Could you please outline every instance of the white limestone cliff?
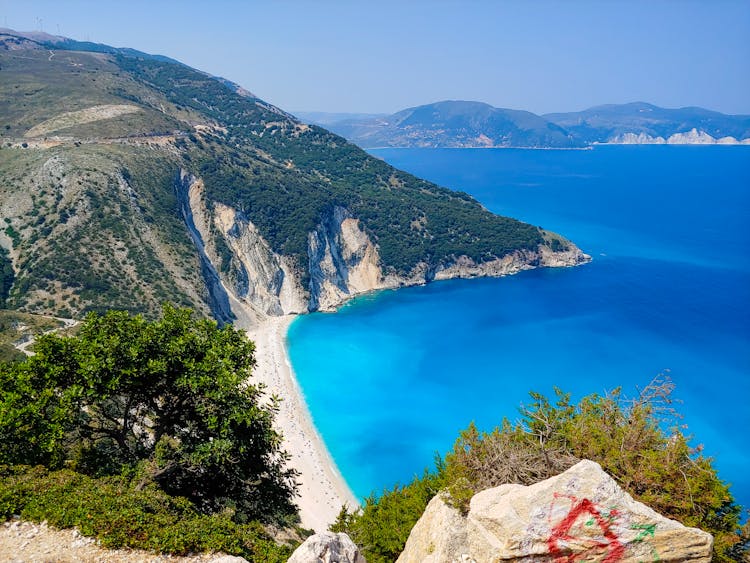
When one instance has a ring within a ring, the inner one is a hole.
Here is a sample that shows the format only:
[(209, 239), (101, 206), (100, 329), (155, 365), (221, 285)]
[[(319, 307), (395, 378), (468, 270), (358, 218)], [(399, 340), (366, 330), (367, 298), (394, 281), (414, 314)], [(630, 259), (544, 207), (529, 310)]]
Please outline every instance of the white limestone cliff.
[(269, 244), (261, 235), (255, 225), (242, 214), (224, 204), (215, 203), (213, 220), (233, 255), (235, 273), (232, 288), (237, 298), (260, 310), (264, 314), (276, 316), (287, 314), (301, 313), (307, 310), (303, 289), (293, 263), (289, 258), (273, 252)]
[[(554, 251), (546, 244), (532, 250), (520, 250), (490, 261), (478, 263), (467, 256), (459, 256), (447, 263), (432, 267), (420, 262), (406, 275), (384, 270), (378, 248), (363, 228), (359, 220), (343, 207), (335, 207), (326, 215), (316, 229), (308, 234), (308, 264), (296, 264), (292, 258), (275, 252), (256, 227), (242, 212), (220, 203), (207, 201), (203, 181), (182, 171), (178, 188), (185, 220), (202, 257), (206, 263), (203, 268), (212, 301), (212, 309), (230, 307), (235, 315), (277, 316), (315, 311), (333, 311), (352, 297), (376, 290), (423, 284), (435, 280), (480, 277), (498, 277), (537, 267), (560, 267), (573, 266), (587, 262), (591, 259), (572, 244), (564, 250)], [(220, 253), (220, 242), (228, 248), (230, 256)], [(309, 280), (306, 287), (302, 284), (306, 276)], [(308, 275), (302, 271), (306, 266)]]
[(667, 140), (667, 144), (716, 144), (716, 139), (704, 131), (699, 131), (695, 128), (694, 128), (687, 132), (677, 133), (670, 136)]

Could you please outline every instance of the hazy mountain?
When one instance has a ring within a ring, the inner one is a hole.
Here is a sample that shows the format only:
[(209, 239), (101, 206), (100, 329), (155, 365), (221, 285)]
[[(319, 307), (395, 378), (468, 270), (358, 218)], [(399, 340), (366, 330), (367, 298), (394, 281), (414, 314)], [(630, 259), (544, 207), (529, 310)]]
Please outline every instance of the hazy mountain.
[(326, 124), (330, 129), (362, 147), (370, 148), (377, 147), (553, 147), (568, 148), (582, 146), (562, 128), (530, 112), (497, 108), (481, 102), (465, 101), (443, 101), (404, 110), (392, 115), (365, 119), (351, 118)]
[(226, 321), (238, 314), (279, 314), (331, 308), (360, 292), (457, 276), (500, 275), (533, 266), (576, 264), (586, 258), (567, 240), (524, 223), (494, 215), (466, 194), (450, 191), (400, 171), (318, 126), (309, 126), (233, 84), (168, 59), (131, 50), (5, 30), (0, 36), (0, 245), (1, 297), (8, 308), (72, 317), (93, 309), (122, 308), (154, 314), (164, 300), (187, 305)]
[(481, 102), (446, 101), (407, 109), (392, 115), (343, 114), (315, 112), (298, 112), (301, 118), (322, 125), (364, 148), (389, 147), (492, 147), (567, 148), (584, 147), (596, 143), (650, 144), (655, 143), (690, 144), (734, 143), (750, 138), (750, 116), (728, 115), (696, 107), (667, 109), (641, 102), (618, 105), (603, 105), (580, 112), (537, 115), (529, 112), (496, 108)]
[(667, 109), (641, 102), (627, 104), (598, 106), (581, 112), (545, 114), (543, 117), (565, 129), (585, 143), (624, 141), (626, 135), (642, 135), (642, 140), (649, 138), (668, 140), (671, 136), (690, 133), (694, 128), (698, 134), (702, 132), (710, 136), (715, 140), (730, 137), (740, 141), (750, 137), (750, 116), (736, 115), (728, 115), (698, 107), (690, 107), (675, 109)]

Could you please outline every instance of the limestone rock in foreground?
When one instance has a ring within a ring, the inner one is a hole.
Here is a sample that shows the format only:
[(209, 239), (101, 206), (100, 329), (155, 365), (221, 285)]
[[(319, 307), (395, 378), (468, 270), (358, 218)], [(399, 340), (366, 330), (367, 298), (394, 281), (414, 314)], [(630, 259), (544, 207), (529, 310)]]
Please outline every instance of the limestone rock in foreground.
[(399, 563), (442, 561), (477, 562), (522, 561), (526, 563), (570, 563), (587, 560), (605, 563), (672, 562), (710, 562), (713, 542), (710, 534), (663, 517), (627, 494), (595, 462), (584, 460), (562, 474), (531, 486), (504, 485), (478, 493), (471, 500), (469, 514), (464, 518), (438, 496), (431, 501), (424, 514), (415, 526), (399, 559)]
[(357, 547), (346, 533), (323, 532), (312, 535), (301, 545), (297, 548), (287, 563), (367, 563), (359, 551)]
[(445, 503), (440, 494), (432, 499), (411, 532), (403, 552), (397, 562), (441, 563), (456, 561), (463, 563), (462, 555), (468, 557), (469, 550), (466, 523), (465, 518), (454, 508)]

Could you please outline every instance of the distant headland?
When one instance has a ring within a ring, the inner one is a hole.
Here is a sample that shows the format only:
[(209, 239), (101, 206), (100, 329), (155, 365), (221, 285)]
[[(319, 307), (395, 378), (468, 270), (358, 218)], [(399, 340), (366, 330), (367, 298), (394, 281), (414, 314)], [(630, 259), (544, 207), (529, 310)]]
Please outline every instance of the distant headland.
[(299, 119), (323, 126), (352, 142), (366, 148), (585, 148), (595, 144), (750, 144), (750, 115), (728, 115), (698, 107), (667, 109), (643, 102), (603, 105), (578, 112), (538, 115), (527, 111), (499, 108), (478, 101), (442, 101), (403, 110), (394, 114), (353, 114), (313, 112), (296, 112)]

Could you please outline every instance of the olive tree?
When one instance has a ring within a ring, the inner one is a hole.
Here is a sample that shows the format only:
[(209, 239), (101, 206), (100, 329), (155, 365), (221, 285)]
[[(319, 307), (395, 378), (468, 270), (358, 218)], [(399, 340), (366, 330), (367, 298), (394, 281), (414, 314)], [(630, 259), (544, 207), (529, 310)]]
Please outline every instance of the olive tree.
[(282, 436), (272, 428), (278, 398), (264, 396), (263, 387), (252, 380), (254, 344), (230, 325), (219, 329), (214, 321), (194, 319), (190, 311), (165, 305), (162, 318), (154, 322), (120, 311), (88, 315), (76, 337), (42, 336), (35, 346), (35, 355), (22, 363), (0, 368), (0, 464), (41, 464), (51, 468), (66, 466), (90, 475), (131, 474), (135, 487), (157, 486), (172, 495), (187, 497), (206, 514), (230, 509), (237, 519), (286, 520), (295, 519), (296, 472), (285, 465), (289, 457), (282, 449)]

